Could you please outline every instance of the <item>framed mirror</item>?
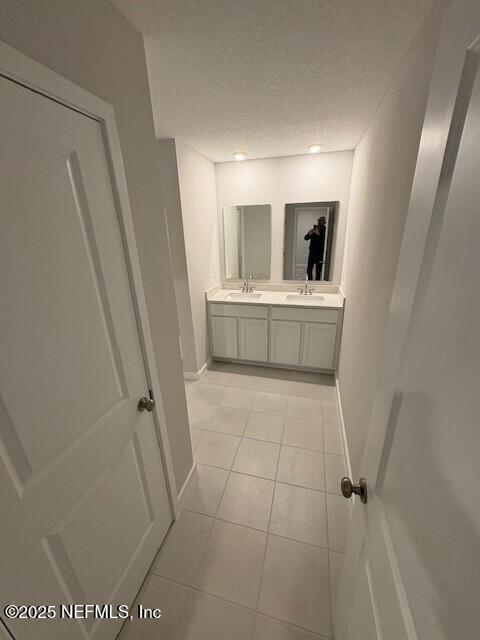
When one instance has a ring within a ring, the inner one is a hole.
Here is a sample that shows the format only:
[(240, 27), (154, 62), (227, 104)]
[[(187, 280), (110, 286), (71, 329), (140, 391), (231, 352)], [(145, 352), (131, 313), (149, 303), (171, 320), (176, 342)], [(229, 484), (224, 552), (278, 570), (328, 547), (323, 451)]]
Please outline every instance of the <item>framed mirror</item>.
[(236, 205), (223, 207), (224, 248), (225, 264), (225, 280), (240, 279), (251, 277), (255, 279), (270, 279), (271, 245), (271, 205)]
[(331, 281), (331, 269), (334, 243), (336, 218), (339, 202), (311, 202), (309, 203), (294, 203), (285, 205), (284, 265), (283, 276), (285, 280), (304, 280), (307, 275), (309, 280)]

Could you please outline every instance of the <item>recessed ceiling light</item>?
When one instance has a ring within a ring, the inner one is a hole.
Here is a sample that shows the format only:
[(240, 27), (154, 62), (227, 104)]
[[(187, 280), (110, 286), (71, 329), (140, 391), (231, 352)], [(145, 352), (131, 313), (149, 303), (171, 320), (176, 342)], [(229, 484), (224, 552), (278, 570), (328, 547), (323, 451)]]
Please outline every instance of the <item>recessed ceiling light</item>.
[(315, 154), (320, 152), (322, 145), (318, 144), (314, 144), (309, 147), (310, 151), (310, 152)]
[(240, 161), (244, 160), (246, 157), (246, 156), (245, 152), (238, 151), (233, 154), (233, 156), (235, 160)]

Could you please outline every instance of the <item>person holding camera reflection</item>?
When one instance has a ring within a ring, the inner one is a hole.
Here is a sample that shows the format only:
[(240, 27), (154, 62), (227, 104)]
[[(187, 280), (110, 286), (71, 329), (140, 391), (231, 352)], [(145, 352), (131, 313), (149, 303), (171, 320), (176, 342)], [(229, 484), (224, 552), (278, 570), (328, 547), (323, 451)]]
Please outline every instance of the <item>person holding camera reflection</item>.
[(310, 241), (309, 250), (308, 263), (307, 268), (308, 280), (313, 280), (313, 269), (315, 265), (315, 280), (321, 280), (322, 263), (324, 252), (326, 232), (326, 218), (323, 216), (317, 219), (318, 224), (313, 226), (304, 237), (305, 241)]

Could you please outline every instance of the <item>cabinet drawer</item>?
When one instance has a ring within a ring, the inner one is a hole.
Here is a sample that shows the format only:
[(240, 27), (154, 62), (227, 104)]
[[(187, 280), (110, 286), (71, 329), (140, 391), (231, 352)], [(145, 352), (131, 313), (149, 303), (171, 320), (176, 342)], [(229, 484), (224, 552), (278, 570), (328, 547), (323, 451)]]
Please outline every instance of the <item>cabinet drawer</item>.
[(316, 322), (334, 324), (338, 322), (338, 311), (334, 309), (310, 309), (286, 307), (272, 307), (272, 320), (280, 320), (299, 321)]
[(214, 303), (210, 302), (209, 305), (209, 311), (212, 316), (237, 317), (254, 318), (268, 319), (268, 307), (264, 306), (232, 303), (234, 304)]

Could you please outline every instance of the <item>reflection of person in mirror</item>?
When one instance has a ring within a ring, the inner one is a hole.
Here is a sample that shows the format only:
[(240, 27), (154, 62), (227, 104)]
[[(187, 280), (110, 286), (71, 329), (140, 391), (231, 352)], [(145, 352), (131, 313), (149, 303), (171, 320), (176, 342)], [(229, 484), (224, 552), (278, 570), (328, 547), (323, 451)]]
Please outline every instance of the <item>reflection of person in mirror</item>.
[(318, 218), (318, 224), (308, 231), (304, 238), (306, 241), (310, 240), (307, 272), (309, 280), (313, 280), (313, 268), (315, 265), (315, 280), (321, 280), (322, 263), (324, 251), (326, 231), (326, 218), (323, 216)]

